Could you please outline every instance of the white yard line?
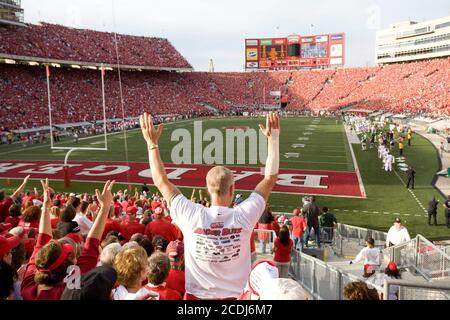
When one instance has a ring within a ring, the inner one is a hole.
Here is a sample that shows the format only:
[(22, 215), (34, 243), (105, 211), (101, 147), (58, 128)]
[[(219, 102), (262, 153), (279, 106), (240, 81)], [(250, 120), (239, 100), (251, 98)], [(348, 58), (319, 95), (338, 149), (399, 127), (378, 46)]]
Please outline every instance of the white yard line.
[(346, 129), (344, 126), (344, 129), (346, 134), (347, 140), (350, 150), (354, 166), (355, 170), (357, 176), (360, 189), (363, 198), (367, 198), (364, 186), (362, 179), (356, 159), (352, 146), (352, 145), (350, 142), (349, 133)]
[[(419, 200), (412, 190), (411, 189), (407, 189), (411, 195), (415, 200), (421, 209), (426, 213), (427, 213), (427, 211), (423, 205)], [(401, 181), (402, 185), (406, 187), (406, 185), (402, 178), (399, 175), (395, 169), (393, 170), (396, 175), (400, 181)]]

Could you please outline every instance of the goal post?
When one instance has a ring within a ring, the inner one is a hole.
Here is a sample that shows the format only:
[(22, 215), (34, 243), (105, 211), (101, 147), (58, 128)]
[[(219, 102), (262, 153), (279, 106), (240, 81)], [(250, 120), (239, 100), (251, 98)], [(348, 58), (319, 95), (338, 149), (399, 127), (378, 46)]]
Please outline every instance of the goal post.
[(64, 184), (65, 188), (69, 188), (71, 183), (70, 178), (70, 167), (67, 165), (69, 156), (73, 151), (83, 150), (90, 151), (108, 151), (107, 136), (107, 124), (106, 113), (105, 90), (104, 78), (105, 76), (105, 69), (102, 63), (99, 68), (101, 79), (102, 102), (103, 120), (103, 128), (104, 146), (100, 148), (92, 147), (71, 147), (55, 146), (53, 137), (53, 132), (52, 107), (51, 99), (50, 80), (50, 66), (48, 63), (46, 66), (47, 92), (48, 98), (49, 126), (50, 134), (50, 150), (68, 150), (65, 156), (64, 163)]

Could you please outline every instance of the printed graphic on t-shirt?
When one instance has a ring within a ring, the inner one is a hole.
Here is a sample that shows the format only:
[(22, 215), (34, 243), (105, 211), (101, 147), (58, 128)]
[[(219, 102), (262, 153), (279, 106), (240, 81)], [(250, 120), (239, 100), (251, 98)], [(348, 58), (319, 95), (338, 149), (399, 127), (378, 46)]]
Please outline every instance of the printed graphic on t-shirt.
[(238, 259), (241, 249), (241, 236), (242, 228), (224, 228), (223, 223), (219, 222), (216, 222), (211, 224), (209, 228), (198, 228), (194, 230), (195, 246), (195, 258), (201, 261), (212, 263), (223, 263)]

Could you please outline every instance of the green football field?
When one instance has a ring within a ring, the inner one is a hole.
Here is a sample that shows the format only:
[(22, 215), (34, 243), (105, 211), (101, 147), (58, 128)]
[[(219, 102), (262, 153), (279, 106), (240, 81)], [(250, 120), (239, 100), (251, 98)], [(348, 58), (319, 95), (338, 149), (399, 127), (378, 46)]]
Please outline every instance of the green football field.
[[(411, 192), (405, 188), (406, 175), (395, 166), (395, 172), (386, 172), (381, 169), (381, 161), (377, 157), (376, 148), (363, 151), (358, 143), (352, 145), (367, 199), (326, 196), (317, 196), (318, 206), (328, 206), (337, 215), (338, 222), (386, 231), (392, 224), (395, 217), (400, 216), (412, 235), (419, 233), (427, 237), (448, 236), (450, 233), (444, 224), (444, 217), (442, 205), (438, 212), (438, 227), (427, 226), (424, 208), (432, 196), (437, 196), (442, 204), (443, 198), (431, 184), (435, 174), (439, 169), (437, 150), (425, 139), (414, 133), (412, 147), (405, 146), (404, 154), (406, 163), (413, 166), (417, 172), (415, 189)], [(313, 118), (281, 118), (280, 168), (288, 168), (314, 170), (355, 171), (355, 166), (345, 132), (342, 123), (333, 118), (322, 118), (318, 121)], [(70, 156), (69, 161), (74, 160), (136, 162), (147, 162), (146, 146), (139, 129), (127, 131), (126, 140), (123, 133), (108, 134), (108, 151), (75, 151)], [(16, 144), (11, 146), (0, 145), (0, 160), (63, 160), (67, 150), (51, 150), (49, 144), (29, 145)], [(164, 163), (172, 163), (171, 153), (179, 141), (170, 141), (174, 130), (183, 129), (191, 135), (192, 160), (196, 154), (194, 147), (194, 120), (184, 120), (171, 124), (167, 124), (159, 145)], [(219, 129), (225, 138), (227, 127), (247, 127), (257, 130), (258, 124), (263, 122), (263, 118), (218, 118), (216, 119), (201, 119), (203, 132), (212, 128)], [(275, 212), (289, 213), (300, 204), (302, 195), (294, 194), (273, 193), (269, 201)], [(55, 145), (67, 147), (103, 147), (103, 136), (81, 138), (77, 145), (69, 138)], [(91, 192), (102, 183), (73, 182), (70, 191), (77, 192)], [(4, 180), (0, 181), (0, 187), (10, 191), (19, 184), (21, 180)], [(54, 181), (50, 184), (58, 191), (68, 191), (60, 181)], [(191, 195), (192, 188), (181, 188), (187, 197)], [(39, 187), (38, 181), (32, 180), (27, 187)], [(201, 150), (206, 149), (210, 142), (204, 140)], [(127, 188), (127, 185), (117, 185), (116, 189)], [(222, 150), (224, 155), (227, 151), (225, 142)], [(243, 166), (259, 166), (246, 162)], [(398, 150), (394, 148), (394, 155), (398, 155)], [(244, 156), (248, 161), (248, 153)]]

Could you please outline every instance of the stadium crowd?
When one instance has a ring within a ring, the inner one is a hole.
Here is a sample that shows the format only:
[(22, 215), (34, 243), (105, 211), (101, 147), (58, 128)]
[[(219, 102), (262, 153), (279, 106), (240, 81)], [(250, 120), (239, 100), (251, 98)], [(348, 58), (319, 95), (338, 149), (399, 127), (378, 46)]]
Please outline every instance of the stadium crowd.
[(120, 61), (123, 65), (156, 67), (163, 68), (192, 68), (186, 60), (172, 45), (167, 39), (151, 37), (135, 36), (118, 34), (117, 38), (113, 33), (82, 29), (77, 29), (54, 24), (42, 23), (38, 25), (28, 24), (24, 27), (0, 27), (0, 52), (10, 55), (45, 58), (50, 59), (68, 61), (101, 63), (110, 64), (117, 64), (116, 45), (116, 39)]
[[(396, 113), (425, 113), (432, 116), (448, 114), (450, 110), (450, 97), (449, 90), (450, 76), (449, 59), (437, 59), (435, 60), (370, 68), (359, 68), (332, 70), (318, 70), (291, 72), (249, 73), (177, 73), (155, 72), (122, 72), (121, 79), (125, 117), (136, 117), (144, 107), (152, 111), (156, 115), (209, 115), (219, 112), (224, 114), (239, 111), (251, 112), (262, 109), (266, 105), (277, 105), (277, 99), (270, 95), (272, 91), (281, 91), (283, 95), (288, 97), (287, 111), (300, 111), (306, 109), (336, 111), (345, 106), (352, 105), (371, 110), (379, 110)], [(47, 88), (44, 69), (34, 67), (10, 65), (0, 65), (1, 76), (0, 81), (0, 115), (8, 125), (9, 129), (30, 128), (48, 125), (48, 118), (37, 115), (48, 114)], [(52, 68), (50, 82), (53, 116), (53, 123), (95, 121), (103, 118), (101, 80), (100, 73), (95, 71), (58, 68)], [(118, 77), (116, 72), (106, 72), (105, 85), (105, 100), (107, 117), (113, 119), (122, 118), (122, 107)], [(90, 112), (79, 112), (89, 107)], [(178, 108), (172, 108), (175, 101)]]

